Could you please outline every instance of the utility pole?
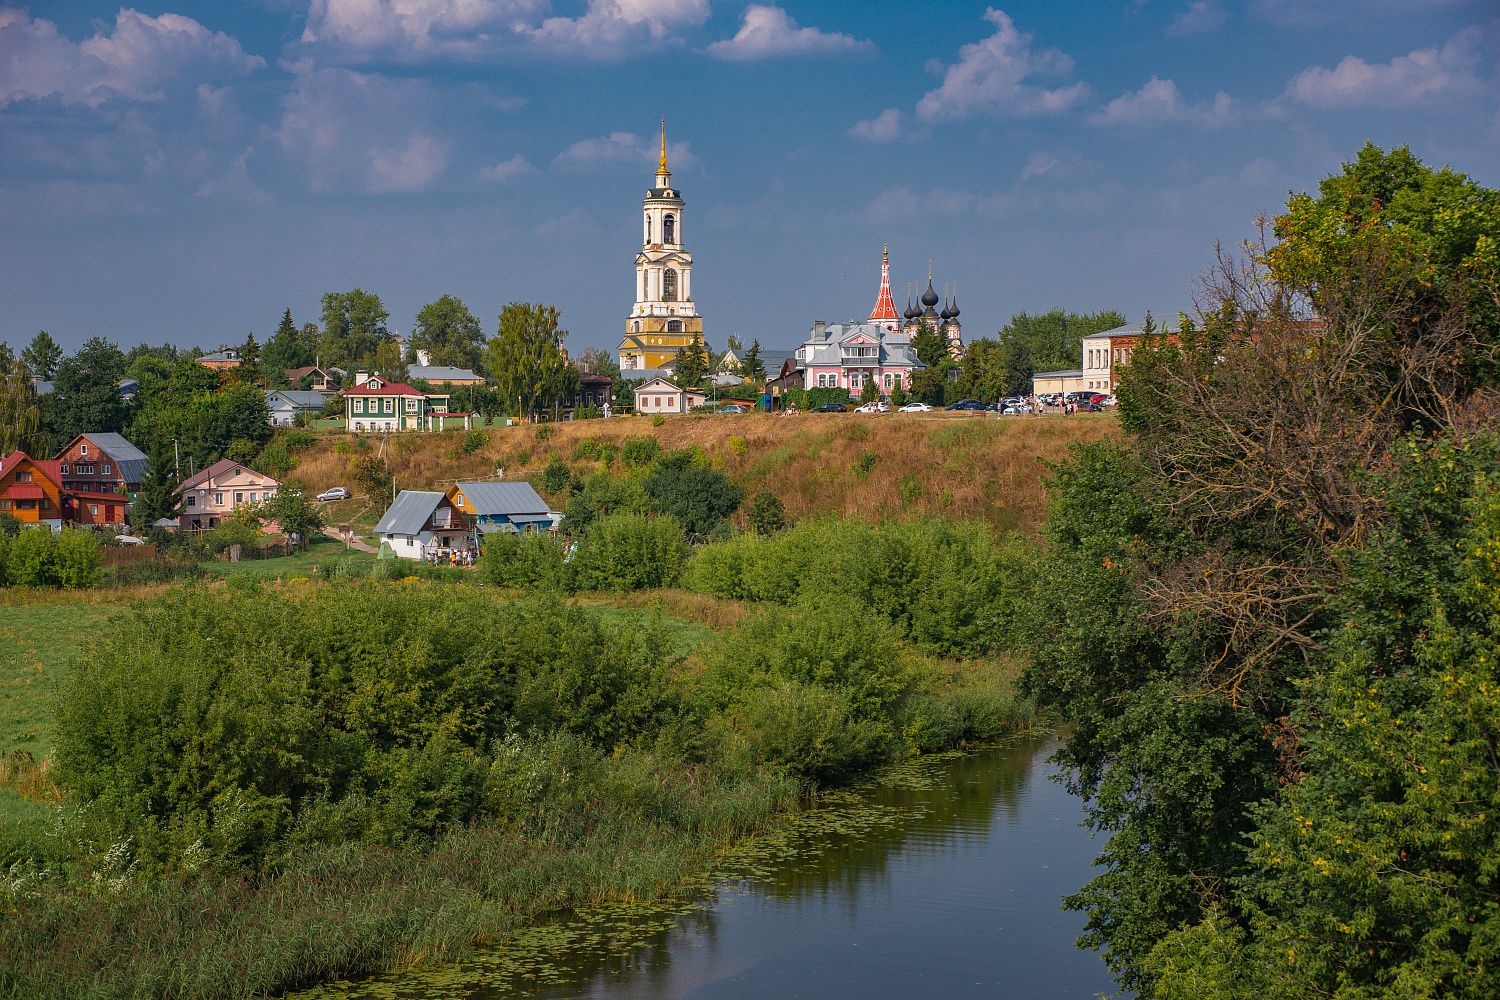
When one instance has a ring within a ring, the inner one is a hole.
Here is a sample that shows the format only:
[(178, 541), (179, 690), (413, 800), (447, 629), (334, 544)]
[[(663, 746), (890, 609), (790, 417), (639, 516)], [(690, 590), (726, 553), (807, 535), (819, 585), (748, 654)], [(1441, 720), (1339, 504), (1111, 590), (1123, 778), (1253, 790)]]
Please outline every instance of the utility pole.
[(180, 474), (180, 452), (178, 439), (173, 438), (174, 452), (174, 473), (178, 482), (182, 481)]

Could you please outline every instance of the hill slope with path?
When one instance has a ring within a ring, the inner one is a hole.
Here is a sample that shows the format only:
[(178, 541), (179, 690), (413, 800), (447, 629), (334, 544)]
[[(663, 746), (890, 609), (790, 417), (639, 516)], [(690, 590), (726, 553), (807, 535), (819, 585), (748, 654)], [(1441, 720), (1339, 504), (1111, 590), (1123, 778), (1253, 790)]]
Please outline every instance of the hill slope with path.
[[(541, 472), (555, 455), (583, 476), (602, 467), (598, 460), (574, 457), (581, 441), (621, 445), (628, 437), (654, 436), (665, 451), (697, 446), (750, 497), (765, 489), (779, 496), (792, 520), (820, 513), (874, 520), (931, 515), (984, 519), (999, 529), (1038, 532), (1045, 514), (1045, 463), (1063, 459), (1071, 443), (1096, 441), (1119, 434), (1116, 418), (1110, 414), (1026, 416), (937, 412), (929, 414), (796, 414), (691, 415), (668, 417), (657, 427), (645, 416), (486, 429), (480, 447), (465, 453), (465, 432), (392, 434), (384, 450), (399, 489), (440, 489), (458, 479), (493, 477), (503, 467), (505, 478), (539, 481)], [(315, 492), (339, 485), (356, 488), (351, 471), (356, 457), (381, 453), (381, 438), (336, 433), (319, 435), (316, 445), (300, 452), (290, 481)], [(371, 504), (376, 518), (384, 504)]]

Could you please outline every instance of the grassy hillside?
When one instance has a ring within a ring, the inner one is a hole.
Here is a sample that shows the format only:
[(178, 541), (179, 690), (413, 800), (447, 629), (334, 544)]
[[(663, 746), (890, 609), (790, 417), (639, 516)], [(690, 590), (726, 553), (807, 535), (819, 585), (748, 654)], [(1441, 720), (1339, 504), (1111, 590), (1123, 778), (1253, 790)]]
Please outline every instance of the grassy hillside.
[[(651, 435), (667, 450), (696, 446), (752, 496), (761, 489), (778, 494), (792, 519), (821, 513), (872, 519), (925, 515), (981, 518), (1002, 529), (1037, 532), (1044, 517), (1043, 462), (1061, 459), (1070, 443), (1092, 441), (1118, 433), (1113, 415), (1024, 417), (937, 413), (905, 414), (697, 415), (667, 418), (659, 427), (642, 418), (489, 429), (482, 447), (464, 454), (464, 432), (397, 435), (389, 440), (389, 459), (399, 488), (440, 488), (459, 478), (491, 476), (502, 466), (507, 478), (536, 478), (555, 454), (581, 474), (600, 467), (596, 460), (574, 460), (575, 448), (582, 439), (618, 443), (628, 436)], [(350, 471), (356, 447), (351, 435), (327, 435), (301, 454), (291, 480), (315, 492), (338, 484), (355, 488)], [(377, 437), (364, 442), (374, 451), (384, 447)], [(369, 504), (376, 517), (385, 505)]]

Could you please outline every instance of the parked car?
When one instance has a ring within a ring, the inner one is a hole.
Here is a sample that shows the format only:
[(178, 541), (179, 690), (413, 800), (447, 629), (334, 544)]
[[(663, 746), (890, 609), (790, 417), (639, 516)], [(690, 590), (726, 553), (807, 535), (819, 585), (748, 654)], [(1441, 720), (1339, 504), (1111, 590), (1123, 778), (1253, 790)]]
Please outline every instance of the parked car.
[(968, 399), (947, 405), (944, 409), (950, 411), (979, 410), (980, 411), (986, 409), (986, 404), (981, 401), (972, 399)]
[(922, 402), (913, 402), (900, 407), (898, 412), (929, 412), (934, 408), (930, 405)]
[(822, 413), (840, 413), (847, 412), (848, 408), (846, 405), (839, 403), (827, 403), (812, 408), (811, 412)]
[(719, 409), (718, 413), (729, 414), (743, 414), (749, 412), (749, 408), (741, 404), (726, 404)]
[(338, 501), (349, 499), (351, 495), (349, 490), (344, 487), (340, 486), (331, 488), (317, 495), (316, 499), (323, 502)]
[(1100, 404), (1090, 399), (1085, 399), (1076, 404), (1078, 410), (1082, 412), (1102, 412), (1103, 408)]
[(883, 413), (888, 412), (889, 408), (886, 403), (878, 401), (873, 401), (862, 405), (856, 408), (855, 412), (860, 413)]

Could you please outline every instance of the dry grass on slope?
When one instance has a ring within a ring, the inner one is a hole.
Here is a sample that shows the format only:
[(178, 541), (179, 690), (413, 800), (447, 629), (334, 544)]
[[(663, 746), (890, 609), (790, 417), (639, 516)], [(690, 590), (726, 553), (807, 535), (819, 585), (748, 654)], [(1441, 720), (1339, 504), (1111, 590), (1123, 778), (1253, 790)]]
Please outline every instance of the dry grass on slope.
[[(1095, 441), (1118, 433), (1113, 415), (1022, 417), (935, 413), (905, 414), (693, 415), (667, 418), (659, 427), (642, 417), (491, 429), (486, 444), (471, 454), (462, 453), (463, 433), (392, 435), (389, 446), (392, 469), (400, 488), (440, 488), (457, 479), (491, 476), (502, 466), (508, 479), (534, 479), (555, 454), (581, 475), (601, 467), (597, 461), (572, 458), (582, 439), (618, 444), (629, 436), (654, 436), (665, 450), (698, 446), (750, 496), (763, 489), (779, 495), (792, 519), (819, 513), (877, 520), (922, 515), (982, 518), (1000, 528), (1037, 532), (1045, 514), (1044, 462), (1063, 458), (1070, 443)], [(352, 442), (350, 435), (323, 436), (314, 448), (304, 452), (290, 479), (315, 492), (336, 485), (351, 486), (349, 443), (340, 454), (334, 442)], [(370, 449), (381, 448), (380, 439), (371, 437)]]

